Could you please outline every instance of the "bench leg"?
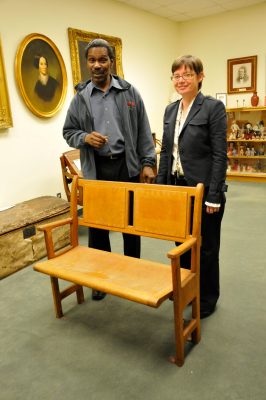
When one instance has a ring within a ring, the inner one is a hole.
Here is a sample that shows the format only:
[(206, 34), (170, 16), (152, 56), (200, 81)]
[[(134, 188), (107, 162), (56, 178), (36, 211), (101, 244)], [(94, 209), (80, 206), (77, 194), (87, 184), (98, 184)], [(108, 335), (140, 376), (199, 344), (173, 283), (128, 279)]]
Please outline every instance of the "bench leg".
[(76, 292), (77, 300), (78, 304), (82, 304), (84, 301), (84, 296), (83, 287), (81, 286), (77, 286)]
[(192, 339), (193, 343), (198, 344), (201, 338), (200, 319), (200, 301), (199, 297), (197, 297), (193, 300), (192, 305), (192, 319), (193, 317), (196, 321), (196, 327), (194, 331), (192, 333)]
[(61, 318), (63, 315), (62, 307), (61, 298), (59, 287), (58, 278), (50, 277), (51, 282), (52, 290), (53, 297), (55, 310), (56, 316), (57, 318)]
[(169, 361), (176, 364), (176, 365), (181, 366), (184, 364), (184, 344), (183, 323), (183, 314), (180, 305), (180, 301), (178, 305), (177, 302), (174, 298), (173, 306), (174, 308), (174, 315), (175, 335), (176, 355), (169, 358)]
[(77, 303), (81, 305), (84, 301), (84, 296), (83, 287), (79, 285), (72, 285), (68, 287), (61, 292), (60, 293), (58, 278), (52, 277), (50, 277), (51, 281), (52, 290), (54, 303), (56, 317), (60, 319), (63, 315), (62, 304), (62, 300), (66, 297), (75, 292), (77, 297)]

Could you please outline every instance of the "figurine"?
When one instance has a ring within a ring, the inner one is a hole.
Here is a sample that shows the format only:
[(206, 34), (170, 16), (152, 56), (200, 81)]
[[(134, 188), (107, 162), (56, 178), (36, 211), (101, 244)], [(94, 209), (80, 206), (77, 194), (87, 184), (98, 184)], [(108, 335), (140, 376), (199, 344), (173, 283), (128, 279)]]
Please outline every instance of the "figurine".
[(261, 120), (258, 125), (259, 126), (260, 134), (261, 139), (264, 139), (264, 124), (263, 120)]
[(244, 147), (242, 146), (240, 146), (239, 156), (240, 154), (240, 156), (244, 156)]
[(244, 139), (244, 128), (242, 127), (239, 132), (238, 135), (238, 139)]
[(232, 156), (233, 154), (234, 144), (233, 143), (229, 143), (229, 145), (227, 153), (228, 156)]
[(248, 122), (245, 126), (244, 134), (244, 138), (247, 140), (252, 139), (252, 125), (249, 123)]
[(254, 133), (254, 139), (259, 139), (261, 135), (261, 132), (259, 127), (259, 123), (255, 124), (254, 124), (252, 128)]
[(264, 144), (261, 144), (259, 147), (258, 151), (258, 155), (263, 156), (264, 154)]
[(250, 150), (250, 156), (255, 156), (256, 154), (255, 149), (253, 146)]
[(231, 131), (229, 135), (229, 140), (235, 140), (236, 138), (236, 132)]
[(237, 133), (240, 129), (238, 125), (234, 119), (232, 122), (231, 129), (231, 131), (237, 134)]

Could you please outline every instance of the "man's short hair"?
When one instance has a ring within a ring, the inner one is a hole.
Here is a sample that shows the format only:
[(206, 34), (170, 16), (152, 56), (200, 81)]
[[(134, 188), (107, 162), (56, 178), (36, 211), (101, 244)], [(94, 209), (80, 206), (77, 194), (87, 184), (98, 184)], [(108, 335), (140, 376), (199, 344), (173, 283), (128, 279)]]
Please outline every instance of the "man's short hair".
[(113, 49), (107, 41), (103, 39), (98, 38), (89, 42), (87, 46), (85, 48), (85, 57), (87, 60), (89, 50), (92, 48), (97, 47), (103, 47), (107, 49), (109, 58), (112, 60), (114, 60), (114, 53)]

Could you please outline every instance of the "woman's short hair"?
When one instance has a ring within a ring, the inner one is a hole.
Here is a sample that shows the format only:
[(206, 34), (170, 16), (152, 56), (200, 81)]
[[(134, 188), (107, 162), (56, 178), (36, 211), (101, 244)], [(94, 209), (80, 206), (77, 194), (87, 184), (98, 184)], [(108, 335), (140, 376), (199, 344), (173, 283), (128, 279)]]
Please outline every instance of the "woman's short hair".
[(87, 60), (89, 50), (92, 48), (97, 47), (103, 47), (107, 49), (109, 58), (112, 60), (114, 60), (114, 54), (113, 49), (107, 41), (103, 39), (97, 38), (99, 39), (95, 39), (88, 43), (88, 44), (85, 48), (85, 57)]
[[(194, 56), (190, 55), (179, 56), (176, 60), (175, 59), (172, 65), (172, 73), (173, 73), (178, 69), (183, 66), (187, 67), (198, 75), (202, 72), (203, 72), (203, 66), (202, 61), (198, 58)], [(198, 86), (199, 88), (200, 89), (202, 85), (202, 81), (200, 81)]]

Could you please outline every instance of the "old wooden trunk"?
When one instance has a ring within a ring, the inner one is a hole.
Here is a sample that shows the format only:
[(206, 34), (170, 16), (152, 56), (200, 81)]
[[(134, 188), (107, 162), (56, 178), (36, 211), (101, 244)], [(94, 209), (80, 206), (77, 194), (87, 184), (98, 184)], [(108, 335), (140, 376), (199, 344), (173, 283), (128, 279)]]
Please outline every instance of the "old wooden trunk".
[[(46, 251), (43, 233), (36, 230), (38, 224), (50, 222), (67, 217), (69, 214), (69, 203), (63, 199), (51, 196), (42, 196), (18, 204), (11, 208), (0, 212), (0, 279), (5, 277), (46, 256)], [(54, 235), (55, 248), (59, 249), (65, 246), (69, 243), (69, 228), (64, 226), (57, 229)]]

